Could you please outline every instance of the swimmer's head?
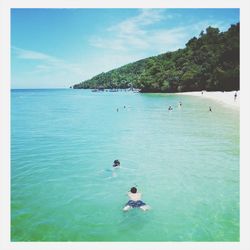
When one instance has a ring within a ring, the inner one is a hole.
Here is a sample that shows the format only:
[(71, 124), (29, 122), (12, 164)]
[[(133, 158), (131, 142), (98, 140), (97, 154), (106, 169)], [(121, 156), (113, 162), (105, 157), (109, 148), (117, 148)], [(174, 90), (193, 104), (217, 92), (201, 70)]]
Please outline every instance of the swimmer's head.
[(137, 192), (137, 188), (136, 187), (132, 187), (130, 191), (132, 193), (136, 193)]
[(113, 168), (114, 167), (120, 166), (120, 161), (119, 160), (115, 160), (113, 164)]

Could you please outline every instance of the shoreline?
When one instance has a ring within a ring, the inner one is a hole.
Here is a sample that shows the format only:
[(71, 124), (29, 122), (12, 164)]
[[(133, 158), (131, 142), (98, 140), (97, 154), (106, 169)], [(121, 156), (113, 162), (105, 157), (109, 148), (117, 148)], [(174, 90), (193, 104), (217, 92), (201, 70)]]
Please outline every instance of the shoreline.
[[(198, 97), (203, 98), (214, 100), (224, 105), (238, 109), (240, 108), (240, 91), (211, 91), (196, 91), (192, 92), (188, 92), (176, 93), (178, 95), (185, 95), (194, 96)], [(234, 96), (236, 92), (237, 92), (237, 96), (235, 100), (234, 101)]]

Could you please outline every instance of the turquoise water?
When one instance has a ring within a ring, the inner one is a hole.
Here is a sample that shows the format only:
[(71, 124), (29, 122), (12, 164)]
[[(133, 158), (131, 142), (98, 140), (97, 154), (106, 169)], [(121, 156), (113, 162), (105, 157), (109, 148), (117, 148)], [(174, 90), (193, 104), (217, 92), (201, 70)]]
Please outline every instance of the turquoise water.
[[(197, 97), (181, 96), (166, 94), (142, 94), (127, 92), (114, 93), (110, 92), (96, 93), (86, 90), (74, 90), (12, 90), (11, 95), (11, 241), (239, 241), (239, 111), (226, 107), (214, 101)], [(126, 192), (134, 185), (143, 193), (143, 201), (150, 205), (152, 209), (146, 212), (136, 209), (126, 212), (121, 211), (127, 200)], [(115, 159), (121, 160), (121, 169), (112, 171), (112, 164)], [(168, 105), (174, 106), (173, 111), (168, 111)], [(208, 106), (212, 106), (213, 112), (208, 112)], [(182, 108), (178, 107), (179, 100), (183, 103)]]

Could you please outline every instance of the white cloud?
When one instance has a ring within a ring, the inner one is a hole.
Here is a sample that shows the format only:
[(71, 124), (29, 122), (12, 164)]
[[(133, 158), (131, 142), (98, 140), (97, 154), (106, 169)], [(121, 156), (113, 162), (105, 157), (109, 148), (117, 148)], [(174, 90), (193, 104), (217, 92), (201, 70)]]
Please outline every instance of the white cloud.
[(65, 70), (72, 73), (79, 73), (81, 72), (81, 68), (77, 64), (69, 63), (63, 60), (53, 56), (43, 53), (36, 51), (28, 50), (20, 48), (13, 46), (12, 49), (13, 55), (20, 59), (27, 60), (31, 60), (35, 62), (37, 62), (35, 67), (35, 71), (38, 72), (48, 72), (57, 70), (58, 71)]
[(189, 39), (190, 39), (194, 36), (198, 36), (201, 30), (205, 30), (208, 26), (218, 27), (222, 30), (226, 30), (228, 27), (222, 22), (214, 22), (210, 20), (206, 20), (198, 22), (190, 23), (172, 28), (160, 27), (162, 28), (157, 28), (157, 24), (160, 22), (165, 21), (167, 26), (167, 21), (174, 18), (182, 18), (177, 16), (169, 15), (166, 10), (160, 9), (142, 9), (138, 15), (125, 20), (110, 27), (108, 27), (105, 36), (98, 36), (90, 38), (90, 45), (98, 48), (130, 53), (137, 51), (146, 51), (151, 50), (153, 56), (167, 51), (173, 51), (179, 48), (183, 48)]
[[(45, 88), (56, 87), (68, 87), (73, 84), (82, 80), (84, 76), (83, 71), (84, 70), (80, 64), (71, 63), (67, 61), (38, 51), (28, 50), (16, 47), (12, 47), (12, 52), (13, 60), (12, 69), (15, 73), (12, 77), (12, 87), (14, 88), (23, 87), (27, 88), (32, 87), (41, 87)], [(29, 70), (25, 69), (28, 64)]]
[(126, 50), (126, 47), (124, 46), (124, 42), (123, 40), (118, 38), (113, 40), (111, 39), (107, 39), (99, 37), (94, 37), (90, 39), (90, 41), (91, 45), (95, 47), (104, 49), (111, 48), (114, 50)]
[(165, 16), (163, 10), (159, 9), (142, 9), (138, 15), (134, 17), (125, 20), (107, 29), (110, 31), (118, 32), (118, 36), (133, 35), (141, 35), (145, 34), (145, 32), (142, 28), (149, 25), (156, 23), (166, 18), (168, 16)]
[(143, 9), (137, 16), (127, 19), (117, 24), (107, 28), (107, 35), (111, 36), (107, 38), (97, 37), (93, 37), (89, 40), (91, 45), (99, 48), (103, 48), (117, 50), (128, 50), (129, 48), (134, 49), (146, 49), (150, 47), (150, 43), (145, 39), (148, 35), (147, 27), (164, 19), (168, 17), (168, 16), (164, 14), (163, 10), (157, 9)]
[(21, 49), (16, 47), (12, 47), (13, 50), (19, 58), (23, 59), (38, 60), (49, 60), (50, 58), (50, 57), (42, 53), (28, 50)]

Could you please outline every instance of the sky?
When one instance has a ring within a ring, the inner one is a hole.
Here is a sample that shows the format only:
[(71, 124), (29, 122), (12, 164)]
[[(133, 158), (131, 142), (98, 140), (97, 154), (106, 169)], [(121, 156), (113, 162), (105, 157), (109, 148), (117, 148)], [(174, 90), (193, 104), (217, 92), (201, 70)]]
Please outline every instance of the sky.
[(98, 74), (144, 58), (179, 49), (184, 48), (186, 43), (194, 36), (198, 37), (201, 31), (205, 31), (208, 26), (216, 27), (225, 32), (233, 24), (239, 22), (239, 9), (11, 9), (11, 88), (67, 88), (72, 85), (88, 79)]

